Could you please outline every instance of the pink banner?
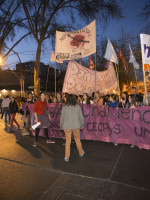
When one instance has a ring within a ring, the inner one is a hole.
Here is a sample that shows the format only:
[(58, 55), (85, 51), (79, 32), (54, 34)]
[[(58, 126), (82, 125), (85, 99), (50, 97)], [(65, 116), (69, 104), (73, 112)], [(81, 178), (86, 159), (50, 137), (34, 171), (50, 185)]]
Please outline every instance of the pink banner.
[[(85, 105), (81, 105), (84, 118), (84, 122), (85, 122), (83, 131), (81, 131), (81, 139), (89, 140), (93, 140), (100, 141), (116, 143), (133, 144), (138, 147), (146, 149), (150, 149), (150, 107), (142, 107), (134, 108), (126, 109), (128, 108), (115, 109), (108, 107), (99, 107), (92, 105)], [(57, 138), (64, 138), (64, 132), (60, 130), (60, 116), (63, 105), (61, 104), (57, 104), (51, 103), (53, 104), (49, 104), (49, 111), (52, 118), (51, 124), (49, 128), (49, 136)], [(32, 123), (33, 121), (33, 105), (30, 105), (29, 110), (30, 108)], [(40, 136), (43, 136), (43, 130), (40, 131)]]
[[(74, 61), (69, 61), (66, 72), (64, 81), (63, 86), (62, 92), (65, 93), (73, 94), (78, 95), (85, 93), (87, 93), (90, 97), (92, 94), (94, 90), (98, 91), (102, 94), (113, 93), (114, 90), (118, 90), (118, 83), (116, 75), (113, 64), (112, 62), (108, 62), (108, 66), (107, 64), (108, 69), (104, 71), (101, 72), (92, 70), (85, 67)], [(96, 81), (95, 79), (96, 77)]]

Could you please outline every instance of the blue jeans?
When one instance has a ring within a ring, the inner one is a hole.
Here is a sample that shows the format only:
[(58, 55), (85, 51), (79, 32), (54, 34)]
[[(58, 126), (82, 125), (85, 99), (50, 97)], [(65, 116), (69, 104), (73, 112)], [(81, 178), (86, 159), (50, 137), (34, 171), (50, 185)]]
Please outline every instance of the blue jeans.
[(7, 122), (7, 114), (9, 119), (8, 120), (10, 123), (10, 115), (8, 107), (4, 107), (4, 120), (6, 124)]

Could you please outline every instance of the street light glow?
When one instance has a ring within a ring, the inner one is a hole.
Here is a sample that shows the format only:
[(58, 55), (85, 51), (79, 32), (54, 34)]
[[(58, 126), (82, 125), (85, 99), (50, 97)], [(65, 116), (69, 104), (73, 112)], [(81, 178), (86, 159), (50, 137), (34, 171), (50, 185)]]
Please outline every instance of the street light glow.
[(3, 62), (3, 59), (0, 55), (0, 64), (4, 63)]
[(5, 93), (7, 91), (4, 89), (1, 91)]

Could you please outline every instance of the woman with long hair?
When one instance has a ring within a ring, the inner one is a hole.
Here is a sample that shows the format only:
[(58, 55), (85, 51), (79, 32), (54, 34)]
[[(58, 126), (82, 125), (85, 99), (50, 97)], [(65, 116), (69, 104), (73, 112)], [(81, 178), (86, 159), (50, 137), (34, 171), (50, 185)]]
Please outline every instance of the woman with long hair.
[[(130, 94), (128, 98), (129, 102), (129, 108), (136, 108), (136, 99), (135, 95), (131, 94)], [(133, 148), (136, 146), (133, 144), (131, 144), (130, 147)]]
[(103, 98), (102, 98), (100, 93), (98, 91), (94, 93), (94, 100), (93, 101), (95, 105), (99, 106), (103, 106)]
[(128, 97), (128, 93), (127, 92), (123, 92), (120, 100), (119, 105), (120, 108), (124, 108), (128, 107), (128, 102), (129, 104)]
[(40, 95), (40, 99), (35, 102), (34, 105), (34, 109), (33, 107), (34, 112), (35, 122), (36, 123), (40, 122), (41, 123), (35, 130), (35, 140), (33, 146), (33, 147), (37, 147), (38, 137), (39, 133), (41, 128), (43, 128), (47, 139), (46, 142), (47, 143), (55, 143), (55, 141), (51, 140), (49, 137), (48, 132), (48, 128), (50, 125), (51, 118), (49, 113), (48, 110), (48, 104), (46, 100), (46, 97), (44, 92), (43, 91)]
[(109, 98), (109, 107), (116, 108), (117, 108), (118, 104), (118, 101), (116, 99), (116, 95), (115, 94), (111, 94)]
[(87, 93), (84, 93), (82, 99), (82, 103), (85, 104), (93, 104), (93, 103), (92, 99), (91, 101)]
[(11, 132), (12, 130), (13, 122), (15, 122), (17, 126), (17, 129), (21, 128), (20, 127), (18, 123), (15, 118), (16, 114), (18, 111), (18, 106), (14, 98), (15, 97), (11, 97), (11, 100), (9, 104), (9, 111), (11, 118), (11, 122), (10, 129), (7, 131)]
[(76, 144), (79, 154), (80, 158), (81, 157), (85, 154), (84, 153), (80, 139), (80, 129), (83, 129), (84, 127), (84, 120), (80, 106), (77, 103), (75, 96), (71, 94), (70, 94), (68, 95), (67, 96), (66, 103), (62, 110), (61, 114), (60, 123), (60, 129), (63, 130), (64, 130), (66, 138), (65, 153), (65, 157), (64, 159), (66, 162), (69, 161), (70, 155), (70, 151), (71, 137), (72, 133), (73, 133)]
[(128, 108), (129, 107), (130, 108), (136, 108), (136, 99), (135, 95), (130, 94), (128, 98), (129, 104)]

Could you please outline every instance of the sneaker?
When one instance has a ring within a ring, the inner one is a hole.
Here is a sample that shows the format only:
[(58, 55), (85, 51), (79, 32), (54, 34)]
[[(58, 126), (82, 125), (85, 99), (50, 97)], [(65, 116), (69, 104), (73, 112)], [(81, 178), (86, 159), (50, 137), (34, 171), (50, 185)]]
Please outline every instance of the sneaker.
[(47, 142), (45, 143), (55, 143), (55, 141), (50, 139), (45, 141)]
[(11, 132), (12, 132), (12, 129), (11, 128), (6, 131)]
[(33, 147), (37, 147), (37, 142), (34, 142), (33, 145)]
[(65, 162), (69, 162), (69, 158), (64, 158)]
[(29, 132), (25, 132), (24, 134), (23, 132), (23, 136), (29, 136), (30, 135)]
[(130, 147), (133, 148), (135, 147), (134, 144), (131, 144)]
[(114, 143), (114, 146), (118, 146), (118, 144), (116, 143)]
[(83, 157), (85, 153), (83, 150), (82, 154), (78, 155), (81, 157)]

